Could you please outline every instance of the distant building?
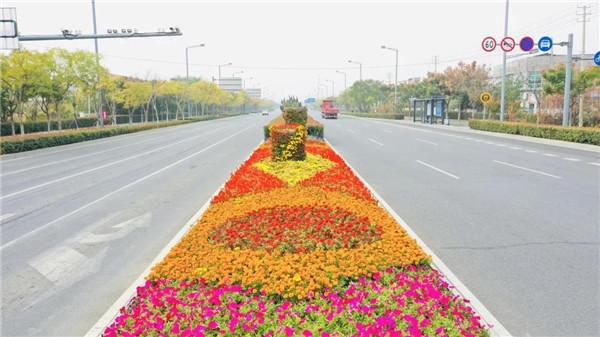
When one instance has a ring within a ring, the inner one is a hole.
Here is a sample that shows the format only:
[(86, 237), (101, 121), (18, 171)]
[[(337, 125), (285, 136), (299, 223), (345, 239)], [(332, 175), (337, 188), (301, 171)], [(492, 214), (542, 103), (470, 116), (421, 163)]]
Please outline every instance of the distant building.
[[(534, 92), (541, 94), (543, 78), (542, 77), (542, 71), (566, 63), (566, 55), (560, 55), (545, 53), (546, 54), (534, 55), (507, 62), (506, 71), (506, 76), (517, 76), (523, 78), (525, 82), (522, 98), (521, 107), (525, 108), (530, 113), (535, 113), (539, 111), (538, 103), (535, 97)], [(593, 58), (594, 54), (585, 54), (583, 58), (589, 58), (589, 60), (582, 60), (575, 62), (577, 70), (579, 68), (579, 62), (583, 62), (584, 69), (594, 65)], [(494, 80), (501, 81), (502, 75), (502, 65), (494, 67), (492, 73)], [(574, 55), (575, 58), (580, 55)]]
[(232, 78), (220, 78), (218, 81), (219, 87), (223, 90), (230, 93), (234, 93), (241, 92), (242, 90), (242, 78), (230, 77)]
[(250, 98), (259, 99), (261, 98), (261, 88), (246, 88), (245, 90), (246, 92)]

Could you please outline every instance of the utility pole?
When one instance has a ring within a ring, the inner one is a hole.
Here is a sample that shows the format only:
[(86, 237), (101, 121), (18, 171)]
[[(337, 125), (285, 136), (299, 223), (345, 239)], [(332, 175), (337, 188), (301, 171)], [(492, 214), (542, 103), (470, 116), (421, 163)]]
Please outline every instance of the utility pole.
[[(503, 121), (505, 109), (505, 92), (506, 70), (506, 61), (507, 57), (506, 52), (503, 52), (503, 69), (502, 74), (501, 95), (500, 120), (501, 121)], [(509, 0), (506, 0), (505, 9), (505, 20), (504, 37), (508, 37), (508, 22), (509, 4)]]
[[(99, 59), (98, 40), (97, 38), (94, 38), (95, 46), (97, 73), (98, 97), (99, 103), (99, 127), (104, 129), (103, 112), (103, 97), (101, 88), (100, 83)], [(92, 0), (93, 22), (93, 31), (95, 36), (97, 33), (96, 15), (95, 6), (95, 0)]]
[(570, 105), (569, 107), (570, 99), (571, 72), (572, 59), (573, 39), (573, 35), (572, 33), (568, 35), (567, 51), (566, 78), (565, 77), (564, 95), (563, 118), (562, 126), (566, 128), (569, 124)]
[(438, 56), (434, 56), (434, 73), (437, 73), (437, 66), (438, 60)]
[[(583, 8), (583, 13), (577, 13), (578, 16), (583, 16), (582, 21), (576, 20), (582, 23), (582, 45), (581, 58), (583, 59), (585, 52), (585, 46), (586, 26), (586, 22), (590, 22), (586, 18), (587, 15), (591, 15), (591, 12), (588, 13), (588, 5), (579, 6), (578, 4), (578, 8)], [(579, 99), (579, 111), (578, 126), (583, 128), (583, 111), (584, 99), (585, 93), (581, 93)], [(583, 63), (580, 59), (579, 68), (580, 73), (583, 69)]]

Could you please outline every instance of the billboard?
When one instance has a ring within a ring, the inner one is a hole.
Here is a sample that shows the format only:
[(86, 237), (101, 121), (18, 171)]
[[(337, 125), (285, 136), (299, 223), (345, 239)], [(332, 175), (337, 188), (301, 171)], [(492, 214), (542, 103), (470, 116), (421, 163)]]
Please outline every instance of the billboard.
[(233, 77), (229, 78), (220, 78), (219, 81), (219, 85), (222, 90), (229, 92), (238, 92), (242, 91), (242, 78), (238, 78)]
[(261, 98), (261, 88), (246, 88), (245, 91), (247, 92), (248, 96), (252, 98), (259, 99)]

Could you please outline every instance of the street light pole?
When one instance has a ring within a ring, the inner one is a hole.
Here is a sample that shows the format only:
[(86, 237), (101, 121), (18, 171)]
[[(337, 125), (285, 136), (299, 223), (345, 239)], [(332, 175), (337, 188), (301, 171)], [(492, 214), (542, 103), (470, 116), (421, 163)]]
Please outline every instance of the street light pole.
[(354, 63), (359, 64), (359, 73), (360, 77), (359, 78), (361, 82), (362, 80), (362, 63), (350, 60), (347, 61), (350, 63)]
[[(204, 47), (206, 45), (204, 44), (200, 44), (198, 45), (197, 45), (186, 47), (186, 79), (189, 79), (189, 49), (194, 48), (200, 47)], [(191, 101), (189, 95), (188, 96), (188, 117), (191, 117)]]
[(238, 74), (244, 73), (244, 71), (240, 71), (238, 72), (234, 72), (232, 73), (232, 77), (235, 78), (235, 75)]
[(221, 72), (221, 67), (225, 66), (229, 66), (233, 64), (230, 61), (230, 63), (219, 65), (218, 66), (218, 72), (219, 80), (219, 84), (220, 86)]
[(336, 97), (335, 96), (335, 90), (334, 81), (330, 80), (327, 79), (326, 81), (331, 83), (332, 85), (332, 98)]
[(347, 88), (346, 77), (347, 77), (345, 72), (342, 72), (338, 70), (335, 71), (338, 73), (343, 74), (344, 78), (344, 90), (348, 89)]
[(563, 127), (567, 127), (569, 123), (570, 105), (569, 107), (570, 99), (571, 73), (572, 63), (573, 36), (572, 33), (568, 35), (567, 52), (566, 77), (565, 79), (564, 92), (563, 119), (562, 124)]
[(248, 78), (247, 78), (243, 80), (243, 87), (245, 90), (246, 86), (245, 84), (247, 80), (251, 80), (254, 78), (252, 77)]
[[(96, 62), (97, 72), (98, 98), (99, 100), (99, 127), (102, 128), (104, 127), (103, 114), (103, 106), (102, 102), (103, 98), (102, 91), (100, 85), (99, 56), (98, 45), (98, 41), (96, 38), (94, 39), (95, 45)], [(96, 17), (95, 4), (95, 0), (92, 0), (93, 19), (93, 23), (94, 35), (98, 34), (97, 33)]]
[[(500, 120), (500, 121), (504, 121), (503, 120), (505, 109), (505, 93), (506, 71), (506, 65), (507, 53), (503, 51), (503, 69), (502, 74), (501, 95)], [(505, 9), (505, 20), (504, 37), (507, 37), (508, 33), (508, 20), (509, 4), (509, 0), (506, 0)]]
[(396, 66), (395, 73), (394, 94), (394, 112), (396, 112), (397, 102), (397, 89), (398, 65), (398, 50), (393, 48), (387, 47), (383, 45), (380, 47), (383, 49), (388, 49), (396, 52), (396, 63), (395, 68)]

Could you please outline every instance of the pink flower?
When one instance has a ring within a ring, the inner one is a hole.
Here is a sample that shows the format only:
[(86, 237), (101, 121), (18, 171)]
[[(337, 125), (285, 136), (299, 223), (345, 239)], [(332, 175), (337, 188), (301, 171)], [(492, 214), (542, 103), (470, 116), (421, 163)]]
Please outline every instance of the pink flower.
[(303, 333), (304, 336), (307, 337), (311, 337), (313, 336), (312, 332), (308, 330), (304, 330)]
[(285, 333), (286, 337), (290, 337), (293, 336), (294, 332), (294, 329), (288, 326), (286, 326), (284, 330), (285, 330)]
[(213, 321), (210, 321), (208, 325), (208, 328), (211, 329), (217, 329), (219, 327), (217, 322)]

